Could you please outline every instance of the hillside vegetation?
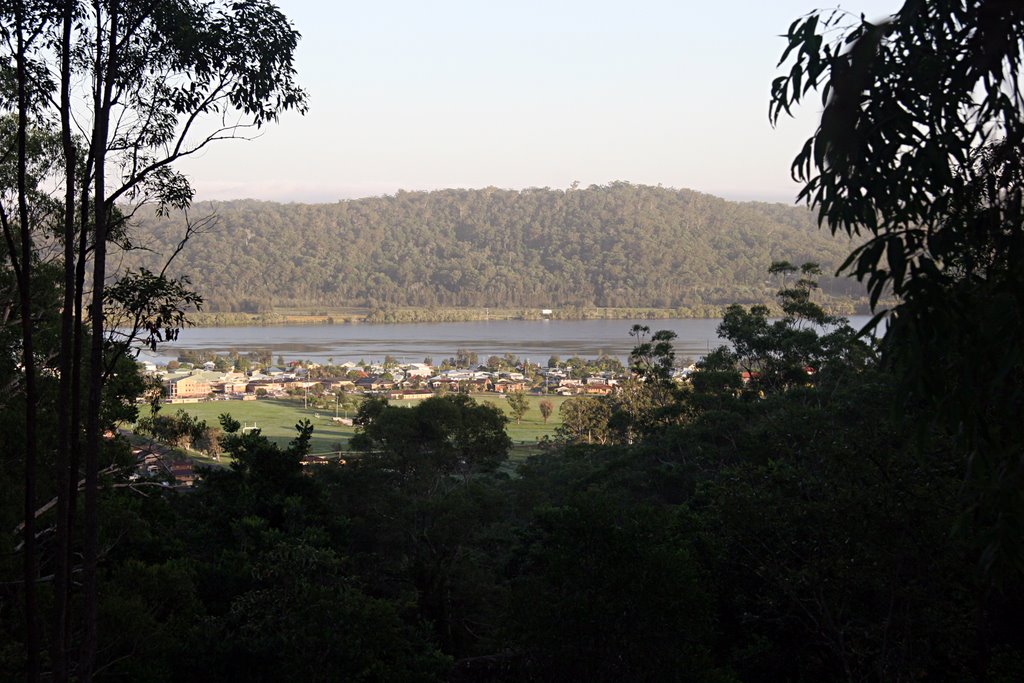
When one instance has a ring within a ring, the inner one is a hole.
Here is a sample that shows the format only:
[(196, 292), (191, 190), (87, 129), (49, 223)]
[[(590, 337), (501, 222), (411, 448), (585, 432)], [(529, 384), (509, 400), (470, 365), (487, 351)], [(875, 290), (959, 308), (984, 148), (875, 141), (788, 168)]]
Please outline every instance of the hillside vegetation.
[[(357, 306), (379, 311), (403, 307), (520, 307), (524, 308), (651, 307), (717, 311), (724, 303), (768, 301), (778, 283), (765, 284), (765, 270), (773, 260), (818, 261), (831, 274), (850, 250), (849, 242), (819, 230), (807, 209), (776, 204), (732, 202), (696, 192), (618, 182), (584, 189), (460, 190), (413, 192), (327, 204), (285, 204), (247, 200), (196, 204), (190, 214), (193, 220), (215, 213), (215, 226), (195, 236), (175, 263), (175, 271), (189, 275), (212, 312), (265, 312), (274, 307)], [(184, 217), (158, 218), (152, 214), (139, 216), (138, 249), (125, 254), (124, 265), (155, 267), (173, 250), (184, 231)], [(861, 289), (852, 281), (826, 278), (822, 284), (827, 298), (850, 311)]]

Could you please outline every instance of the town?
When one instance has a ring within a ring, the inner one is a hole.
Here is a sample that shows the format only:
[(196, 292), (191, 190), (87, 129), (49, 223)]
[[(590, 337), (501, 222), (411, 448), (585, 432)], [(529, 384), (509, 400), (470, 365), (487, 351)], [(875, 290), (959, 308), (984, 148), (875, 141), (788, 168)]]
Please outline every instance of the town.
[[(565, 396), (608, 396), (633, 375), (617, 358), (606, 355), (589, 360), (574, 356), (565, 362), (553, 355), (546, 366), (531, 364), (513, 356), (493, 356), (479, 364), (475, 354), (461, 350), (454, 357), (434, 366), (429, 358), (419, 363), (400, 364), (390, 357), (373, 364), (347, 362), (336, 365), (294, 360), (262, 368), (247, 359), (243, 364), (219, 354), (207, 360), (198, 360), (193, 353), (160, 369), (149, 361), (143, 363), (144, 373), (161, 380), (165, 403), (191, 403), (208, 400), (254, 400), (264, 397), (301, 396), (322, 405), (325, 396), (382, 396), (390, 400), (416, 400), (447, 392), (479, 394), (506, 394), (527, 392)], [(689, 361), (686, 367), (674, 369), (674, 377), (683, 378), (695, 370)]]
[[(382, 398), (399, 405), (412, 405), (427, 398), (454, 393), (469, 394), (478, 400), (505, 405), (520, 450), (527, 456), (557, 437), (563, 422), (559, 409), (567, 399), (609, 397), (620, 391), (635, 378), (635, 372), (625, 367), (619, 359), (605, 354), (592, 358), (551, 356), (546, 365), (533, 364), (510, 354), (489, 357), (481, 362), (475, 353), (461, 348), (455, 355), (435, 364), (431, 357), (415, 363), (402, 363), (389, 355), (379, 362), (320, 363), (279, 357), (274, 365), (270, 352), (216, 354), (187, 351), (162, 367), (147, 361), (140, 363), (143, 374), (150, 379), (150, 389), (138, 402), (152, 405), (148, 417), (143, 410), (132, 430), (138, 435), (152, 437), (133, 449), (136, 461), (135, 479), (155, 479), (179, 487), (192, 487), (197, 477), (193, 464), (217, 466), (220, 461), (220, 430), (196, 415), (204, 407), (187, 405), (223, 401), (265, 401), (268, 409), (276, 407), (289, 427), (302, 416), (299, 410), (315, 410), (310, 416), (320, 420), (316, 430), (343, 429), (347, 435), (354, 428), (352, 416), (366, 398)], [(341, 441), (336, 441), (329, 452), (309, 454), (302, 462), (307, 466), (346, 461)], [(241, 419), (256, 416), (253, 408), (218, 404), (213, 415), (232, 414)], [(537, 434), (519, 423), (534, 404), (543, 420)], [(672, 368), (673, 379), (683, 381), (696, 368), (687, 358), (687, 367)], [(160, 406), (185, 404), (173, 415), (156, 416)], [(267, 425), (254, 419), (245, 421), (243, 429), (264, 429)]]

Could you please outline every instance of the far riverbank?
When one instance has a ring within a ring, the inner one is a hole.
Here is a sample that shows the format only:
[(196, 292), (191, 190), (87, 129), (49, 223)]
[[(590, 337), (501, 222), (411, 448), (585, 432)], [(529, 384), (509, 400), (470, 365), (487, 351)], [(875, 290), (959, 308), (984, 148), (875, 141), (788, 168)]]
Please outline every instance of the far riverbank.
[[(460, 348), (477, 354), (480, 359), (509, 354), (534, 363), (546, 363), (553, 354), (565, 359), (575, 355), (591, 359), (605, 353), (626, 362), (637, 340), (628, 334), (634, 323), (646, 324), (653, 330), (666, 329), (677, 333), (674, 345), (678, 359), (696, 359), (724, 342), (717, 337), (716, 330), (721, 318), (697, 318), (587, 320), (498, 320), (434, 323), (357, 324), (252, 326), (183, 329), (176, 341), (160, 345), (156, 356), (143, 352), (141, 358), (162, 362), (175, 358), (184, 350), (203, 351), (224, 354), (234, 351), (242, 354), (254, 351), (270, 352), (275, 360), (308, 360), (333, 364), (351, 361), (381, 362), (388, 355), (403, 363), (422, 361), (429, 357), (436, 363), (453, 356)], [(850, 323), (857, 327), (867, 322), (868, 317), (855, 316)]]
[[(725, 305), (700, 305), (672, 308), (640, 307), (566, 307), (550, 309), (528, 308), (363, 308), (357, 307), (335, 308), (275, 308), (271, 311), (259, 313), (233, 312), (195, 312), (188, 315), (193, 327), (251, 327), (307, 325), (333, 325), (351, 323), (390, 324), (466, 322), (563, 320), (564, 321), (704, 319), (721, 317)], [(866, 313), (866, 304), (847, 300), (823, 301), (828, 312), (848, 316)], [(740, 302), (746, 305), (756, 303), (771, 304), (766, 302)]]

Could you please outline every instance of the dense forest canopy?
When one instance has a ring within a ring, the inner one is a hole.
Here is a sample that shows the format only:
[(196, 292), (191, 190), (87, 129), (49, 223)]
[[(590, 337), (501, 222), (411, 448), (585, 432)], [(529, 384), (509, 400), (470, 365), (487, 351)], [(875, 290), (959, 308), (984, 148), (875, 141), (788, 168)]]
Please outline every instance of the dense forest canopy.
[[(313, 205), (244, 201), (196, 204), (190, 215), (217, 215), (216, 227), (195, 236), (175, 264), (207, 299), (207, 311), (258, 311), (273, 306), (404, 306), (639, 307), (695, 307), (766, 301), (775, 287), (766, 284), (765, 272), (772, 260), (817, 261), (831, 274), (850, 250), (850, 243), (818, 231), (813, 215), (805, 209), (777, 204), (732, 202), (698, 192), (619, 183), (582, 189), (473, 190), (453, 189), (431, 192), (400, 192), (395, 195)], [(143, 249), (126, 254), (127, 265), (155, 267), (161, 255), (173, 250), (184, 231), (183, 217), (145, 217)], [(822, 291), (851, 305), (862, 294), (861, 288), (844, 279), (824, 278)]]

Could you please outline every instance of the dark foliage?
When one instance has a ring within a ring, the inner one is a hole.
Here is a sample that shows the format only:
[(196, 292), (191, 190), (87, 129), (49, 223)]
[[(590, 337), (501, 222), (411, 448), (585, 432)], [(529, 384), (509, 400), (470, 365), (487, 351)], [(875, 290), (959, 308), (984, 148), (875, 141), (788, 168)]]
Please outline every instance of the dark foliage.
[[(1024, 409), (1024, 250), (1024, 201), (1021, 170), (1024, 147), (1024, 98), (1020, 75), (1024, 52), (1024, 5), (993, 0), (907, 2), (894, 14), (877, 23), (840, 12), (813, 12), (791, 24), (783, 62), (793, 62), (788, 74), (773, 82), (772, 120), (818, 90), (825, 105), (820, 126), (793, 162), (794, 177), (805, 183), (801, 194), (833, 232), (868, 238), (847, 260), (844, 268), (866, 283), (879, 318), (889, 313), (884, 357), (901, 376), (905, 390), (929, 406), (928, 421), (958, 440), (965, 460), (964, 526), (977, 538), (980, 563), (995, 585), (1024, 573), (1024, 498), (1020, 494), (1024, 473), (1024, 443), (1016, 426)], [(890, 312), (884, 309), (886, 293), (896, 297)]]

